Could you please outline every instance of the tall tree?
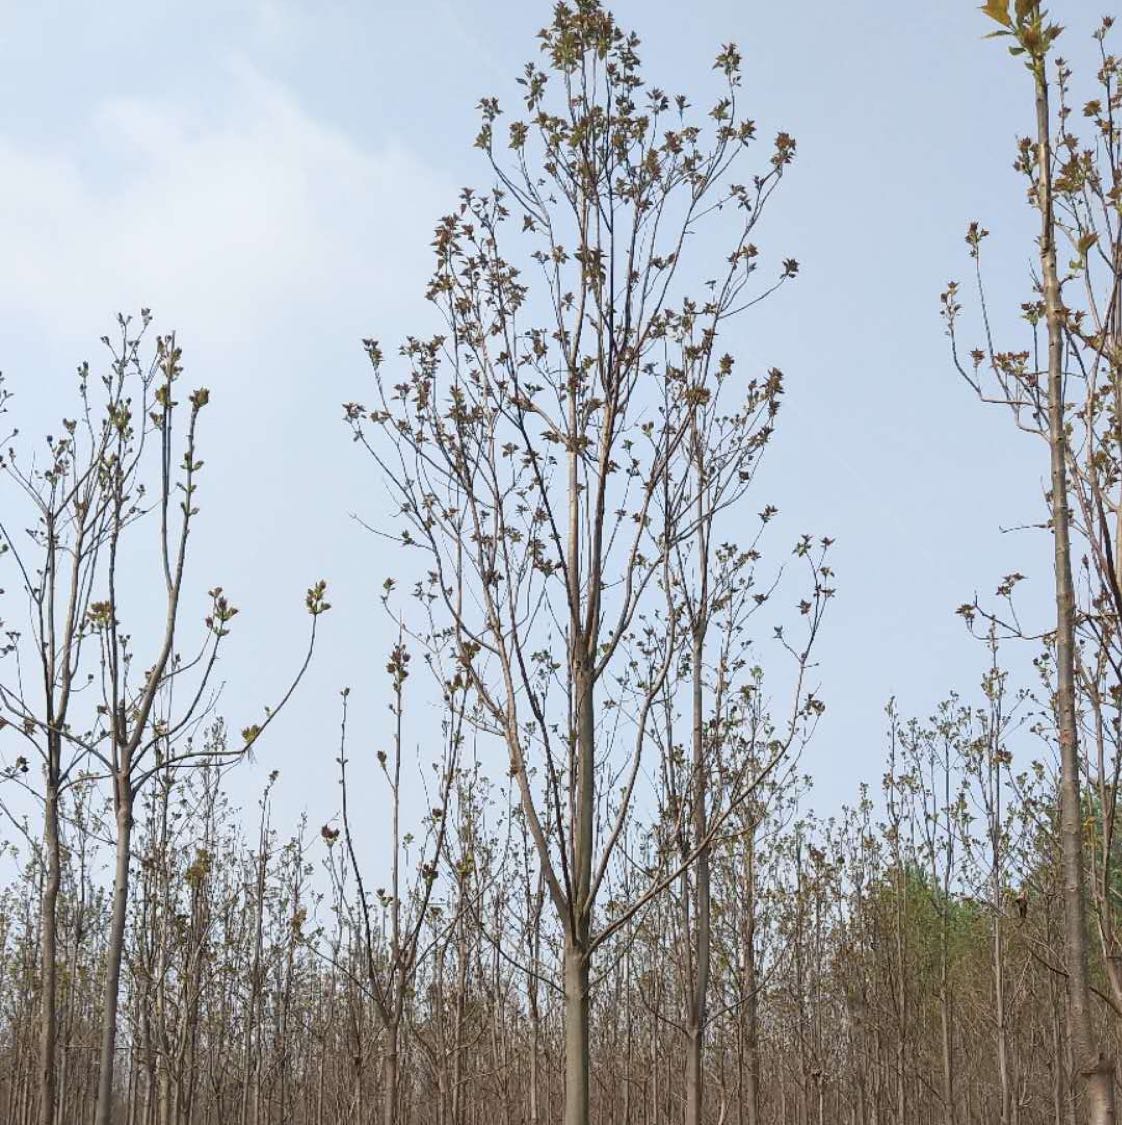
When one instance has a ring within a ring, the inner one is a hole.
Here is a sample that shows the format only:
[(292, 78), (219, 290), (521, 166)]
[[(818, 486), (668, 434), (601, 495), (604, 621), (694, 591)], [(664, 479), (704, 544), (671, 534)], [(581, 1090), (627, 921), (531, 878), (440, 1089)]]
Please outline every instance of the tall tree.
[[(381, 348), (369, 340), (379, 395), (373, 409), (349, 403), (346, 416), (391, 483), (404, 521), (401, 539), (427, 555), (428, 594), (439, 606), (475, 700), (475, 724), (504, 743), (551, 904), (564, 933), (565, 1125), (586, 1125), (589, 1119), (590, 973), (593, 955), (705, 850), (705, 833), (680, 861), (671, 851), (630, 901), (601, 922), (595, 908), (637, 801), (652, 710), (676, 654), (673, 618), (659, 644), (634, 633), (643, 607), (666, 580), (672, 547), (692, 526), (685, 464), (692, 417), (732, 367), (715, 349), (724, 322), (798, 271), (788, 259), (768, 286), (753, 287), (759, 252), (750, 237), (796, 147), (788, 134), (779, 133), (766, 171), (741, 184), (729, 176), (756, 131), (739, 112), (740, 53), (730, 44), (716, 58), (723, 88), (711, 111), (709, 131), (692, 122), (688, 100), (644, 83), (636, 36), (626, 33), (596, 0), (559, 3), (541, 37), (544, 66), (528, 64), (522, 76), (526, 117), (510, 123), (505, 156), (498, 137), (499, 103), (485, 98), (479, 144), (489, 158), (498, 185), (484, 194), (469, 190), (436, 230), (436, 269), (428, 292), (446, 327), (430, 339), (411, 338), (401, 351), (408, 370), (400, 381), (386, 377)], [(721, 230), (704, 298), (685, 296), (688, 262), (713, 223)], [(802, 697), (799, 717), (817, 714), (817, 700)], [(520, 223), (525, 254), (508, 230), (512, 217)], [(523, 278), (524, 267), (539, 275), (540, 295)]]
[[(1076, 637), (1079, 615), (1073, 578), (1072, 545), (1072, 416), (1080, 414), (1067, 402), (1070, 345), (1081, 320), (1065, 302), (1064, 285), (1084, 272), (1078, 269), (1061, 277), (1057, 262), (1057, 244), (1064, 230), (1057, 212), (1057, 183), (1069, 198), (1080, 195), (1082, 158), (1071, 144), (1067, 126), (1068, 107), (1061, 102), (1058, 115), (1063, 151), (1058, 152), (1054, 142), (1053, 78), (1049, 69), (1053, 46), (1062, 31), (1037, 0), (988, 0), (983, 11), (1000, 26), (994, 35), (1011, 40), (1010, 53), (1023, 59), (1033, 81), (1035, 136), (1022, 141), (1018, 168), (1028, 177), (1030, 199), (1039, 217), (1037, 300), (1025, 307), (1032, 327), (1043, 321), (1046, 335), (1043, 364), (1033, 362), (1033, 352), (997, 352), (991, 342), (972, 353), (972, 372), (959, 363), (959, 369), (982, 398), (996, 398), (1012, 407), (1018, 423), (1044, 438), (1049, 448), (1050, 477), (1047, 499), (1054, 552), (1054, 711), (1061, 766), (1059, 801), (1069, 1031), (1075, 1066), (1085, 1088), (1089, 1118), (1095, 1124), (1114, 1121), (1114, 1061), (1100, 1051), (1093, 1024), (1088, 938), (1088, 919), (1081, 783), (1084, 761), (1080, 746)], [(1094, 231), (1076, 231), (1076, 252), (1084, 258), (1098, 240)], [(975, 222), (966, 236), (976, 262), (987, 231)], [(944, 308), (953, 340), (957, 289), (952, 285), (944, 296)], [(1113, 268), (1110, 307), (1117, 305), (1117, 254), (1111, 253)], [(1069, 73), (1063, 60), (1055, 59), (1057, 82), (1063, 90)], [(996, 393), (983, 383), (981, 372), (987, 362), (996, 383)], [(1114, 341), (1105, 325), (1097, 348), (1104, 354)], [(1108, 147), (1118, 142), (1108, 135)], [(1098, 393), (1090, 382), (1088, 393)]]

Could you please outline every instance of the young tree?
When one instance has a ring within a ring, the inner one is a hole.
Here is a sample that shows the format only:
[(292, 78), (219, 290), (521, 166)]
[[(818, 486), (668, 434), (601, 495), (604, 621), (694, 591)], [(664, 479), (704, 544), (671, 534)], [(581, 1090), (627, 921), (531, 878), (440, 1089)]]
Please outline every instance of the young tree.
[[(729, 177), (756, 130), (739, 112), (740, 54), (731, 44), (716, 59), (725, 88), (711, 110), (709, 133), (691, 120), (689, 102), (643, 83), (636, 36), (624, 32), (596, 0), (560, 3), (541, 37), (545, 66), (527, 65), (522, 78), (526, 117), (511, 122), (503, 156), (496, 99), (483, 99), (480, 139), (498, 182), (490, 192), (463, 191), (458, 209), (437, 227), (435, 272), (428, 293), (446, 323), (442, 333), (404, 345), (407, 373), (399, 382), (386, 378), (380, 346), (368, 340), (379, 395), (373, 409), (349, 403), (345, 415), (390, 482), (404, 520), (401, 540), (426, 553), (429, 590), (447, 616), (449, 636), (475, 701), (473, 721), (504, 744), (553, 910), (564, 931), (565, 1125), (586, 1125), (589, 1113), (590, 969), (595, 952), (696, 859), (720, 824), (714, 821), (681, 862), (670, 856), (612, 919), (600, 924), (595, 906), (636, 803), (653, 706), (673, 660), (675, 644), (643, 647), (632, 631), (666, 575), (671, 551), (694, 527), (686, 469), (692, 420), (734, 368), (716, 349), (719, 329), (763, 294), (751, 288), (759, 256), (751, 235), (796, 146), (781, 132), (764, 172), (739, 183)], [(687, 296), (687, 263), (710, 225), (723, 226), (703, 298)], [(795, 275), (798, 264), (788, 259), (764, 293)], [(607, 709), (611, 694), (633, 700), (627, 714)], [(527, 253), (519, 255), (510, 220), (519, 223)], [(817, 701), (803, 697), (800, 716), (816, 714)], [(540, 293), (524, 279), (524, 268), (538, 274)]]
[[(1100, 1051), (1093, 1028), (1081, 785), (1083, 762), (1079, 741), (1076, 640), (1079, 616), (1073, 574), (1072, 466), (1075, 456), (1072, 423), (1081, 416), (1094, 434), (1094, 420), (1103, 418), (1093, 400), (1099, 395), (1100, 363), (1117, 372), (1116, 331), (1119, 256), (1115, 225), (1108, 216), (1105, 229), (1063, 226), (1057, 200), (1065, 201), (1076, 216), (1094, 211), (1092, 154), (1081, 154), (1067, 126), (1068, 108), (1061, 99), (1058, 114), (1053, 103), (1054, 85), (1065, 88), (1068, 71), (1059, 59), (1055, 85), (1048, 69), (1052, 48), (1061, 31), (1037, 0), (988, 0), (983, 11), (1000, 26), (995, 35), (1011, 39), (1011, 53), (1023, 59), (1034, 83), (1035, 136), (1021, 141), (1018, 167), (1029, 181), (1030, 199), (1039, 216), (1037, 299), (1024, 307), (1032, 328), (1043, 322), (1046, 335), (1043, 364), (1031, 351), (998, 351), (987, 337), (987, 348), (973, 351), (971, 371), (960, 362), (959, 369), (981, 398), (1009, 404), (1019, 425), (1044, 438), (1049, 448), (1050, 484), (1047, 498), (1054, 550), (1055, 588), (1055, 681), (1054, 708), (1061, 764), (1060, 807), (1069, 1028), (1077, 1068), (1085, 1087), (1091, 1122), (1114, 1121), (1114, 1063)], [(1064, 287), (1090, 275), (1085, 262), (1101, 235), (1110, 235), (1110, 245), (1100, 248), (1110, 280), (1106, 304), (1099, 304), (1092, 288), (1088, 297), (1097, 324), (1089, 334), (1083, 329), (1084, 316), (1068, 303)], [(1061, 276), (1058, 265), (1058, 241), (1063, 234), (1072, 233), (1077, 257), (1074, 270)], [(1088, 398), (1086, 410), (1068, 402), (1069, 373), (1073, 368), (1085, 382)], [(944, 313), (954, 341), (957, 287), (952, 284), (944, 295)], [(975, 222), (967, 237), (976, 262), (986, 231)], [(1101, 139), (1111, 160), (1119, 142), (1111, 124)], [(1096, 524), (1106, 519), (1105, 509), (1091, 510)], [(984, 365), (989, 367), (994, 385), (983, 376)]]
[(962, 825), (965, 813), (963, 785), (959, 776), (964, 744), (968, 739), (970, 713), (954, 697), (940, 704), (936, 715), (925, 725), (912, 721), (899, 728), (902, 754), (915, 781), (915, 798), (919, 807), (920, 859), (924, 862), (932, 904), (939, 918), (939, 961), (938, 980), (942, 1067), (943, 1125), (956, 1125), (955, 1022), (951, 975), (952, 947), (951, 928), (956, 906), (953, 896), (959, 878)]
[[(56, 1100), (56, 914), (60, 872), (59, 800), (85, 770), (111, 782), (115, 827), (115, 860), (103, 1013), (96, 1125), (109, 1125), (112, 1113), (119, 991), (127, 915), (135, 800), (141, 788), (159, 773), (246, 753), (278, 711), (246, 729), (238, 747), (193, 738), (215, 704), (213, 676), (222, 642), (236, 613), (218, 586), (212, 589), (202, 642), (186, 657), (178, 644), (189, 538), (197, 511), (197, 424), (210, 396), (204, 387), (189, 393), (183, 437), (177, 434), (182, 354), (173, 336), (157, 337), (153, 358), (146, 360), (143, 340), (151, 318), (145, 309), (136, 328), (130, 318), (119, 317), (119, 329), (107, 372), (95, 378), (86, 364), (79, 368), (77, 416), (63, 420), (58, 436), (48, 436), (45, 460), (27, 459), (11, 448), (0, 466), (30, 507), (35, 523), (24, 533), (0, 520), (0, 544), (14, 558), (30, 610), (31, 634), (28, 643), (13, 635), (6, 651), (12, 673), (0, 683), (0, 704), (10, 725), (42, 761), (46, 878), (41, 908), (43, 977), (40, 1096), (41, 1123), (53, 1125)], [(162, 624), (154, 638), (126, 630), (125, 618), (147, 611), (142, 592), (161, 598)], [(318, 615), (327, 608), (322, 582), (307, 592), (312, 628), (305, 660), (280, 704), (287, 701), (311, 659)], [(24, 679), (23, 667), (31, 658), (42, 687), (38, 697)], [(137, 638), (154, 645), (148, 662), (139, 666)], [(143, 532), (153, 526), (155, 555), (145, 555)], [(10, 766), (21, 777), (28, 761), (22, 754)], [(150, 564), (156, 570), (148, 583), (143, 575)]]
[[(332, 868), (336, 886), (341, 890), (348, 872), (356, 884), (354, 900), (348, 904), (349, 919), (361, 949), (362, 984), (377, 1012), (386, 1037), (382, 1061), (382, 1125), (393, 1125), (403, 1119), (400, 1102), (402, 1037), (407, 1008), (423, 958), (421, 947), (441, 866), (445, 861), (449, 830), (449, 806), (455, 791), (462, 734), (465, 683), (462, 677), (446, 683), (444, 701), (447, 711), (442, 723), (442, 756), (432, 763), (436, 776), (434, 789), (423, 792), (428, 804), (421, 840), (405, 829), (402, 818), (407, 795), (402, 772), (408, 764), (405, 745), (405, 690), (411, 656), (401, 631), (385, 668), (391, 679), (392, 733), (389, 750), (377, 751), (378, 763), (386, 781), (390, 812), (388, 887), (376, 889), (374, 902), (369, 894), (355, 847), (349, 804), (346, 747), (348, 690), (343, 693), (343, 721), (339, 761), (343, 799), (342, 810), (343, 855)], [(329, 842), (339, 833), (328, 826), (323, 831)]]

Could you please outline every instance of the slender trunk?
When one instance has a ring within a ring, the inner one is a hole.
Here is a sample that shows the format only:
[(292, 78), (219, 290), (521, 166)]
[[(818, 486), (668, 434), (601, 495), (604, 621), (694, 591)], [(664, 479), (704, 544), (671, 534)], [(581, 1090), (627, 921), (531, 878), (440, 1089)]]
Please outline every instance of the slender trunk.
[(1054, 1119), (1054, 1125), (1064, 1125), (1065, 1089), (1064, 1050), (1058, 999), (1054, 982), (1049, 978), (1048, 986), (1050, 1002), (1052, 1054), (1052, 1084)]
[(567, 940), (564, 953), (564, 1037), (565, 1059), (565, 1098), (564, 1125), (589, 1125), (589, 1012), (588, 993), (589, 977), (586, 948)]
[(747, 891), (744, 908), (746, 913), (744, 944), (744, 988), (748, 997), (745, 1007), (746, 1039), (746, 1108), (748, 1125), (760, 1125), (760, 1088), (759, 1014), (756, 951), (756, 851), (755, 824), (747, 835)]
[(595, 724), (592, 667), (594, 657), (586, 652), (583, 640), (574, 640), (572, 657), (576, 726), (576, 813), (572, 847), (573, 897), (564, 953), (565, 1125), (589, 1125), (590, 1056), (589, 997), (589, 971), (593, 829), (595, 814), (594, 756), (595, 744)]
[(993, 939), (993, 966), (995, 986), (995, 1024), (996, 1022), (1001, 1125), (1010, 1125), (1012, 1099), (1010, 1081), (1007, 1020), (1005, 997), (1003, 939), (999, 876), (995, 876), (995, 893)]
[[(466, 906), (461, 902), (461, 914), (457, 952), (456, 1002), (450, 1101), (450, 1115), (451, 1125), (463, 1125), (463, 1110), (462, 1077), (464, 1061), (465, 1017), (466, 1019), (468, 952), (466, 930), (466, 922), (463, 916)], [(536, 1082), (532, 1082), (531, 1097), (536, 1093)], [(537, 1125), (537, 1119), (533, 1116), (531, 1125)], [(536, 1017), (536, 1008), (532, 1008), (532, 1018)], [(535, 1021), (534, 1028), (536, 1045), (537, 1025)], [(533, 987), (536, 992), (536, 983)]]
[[(702, 619), (694, 630), (692, 650), (692, 768), (694, 789), (693, 812), (694, 847), (698, 849), (694, 875), (696, 919), (694, 940), (695, 970), (688, 1010), (687, 1037), (685, 1125), (701, 1125), (704, 1103), (704, 1053), (711, 952), (710, 858), (708, 845), (704, 843), (708, 832), (707, 804), (708, 796), (705, 771), (703, 729), (703, 670), (702, 666), (705, 625)], [(702, 575), (703, 591), (706, 578)], [(703, 601), (701, 613), (706, 612)]]
[[(943, 1058), (943, 1089), (944, 1109), (943, 1118), (946, 1125), (954, 1125), (955, 1117), (953, 1070), (952, 1021), (950, 993), (949, 972), (946, 924), (944, 920), (943, 946), (941, 960), (940, 1003), (942, 1054)], [(944, 902), (944, 913), (949, 909)]]
[(881, 1064), (882, 1049), (881, 1044), (881, 1033), (878, 1025), (874, 1034), (873, 1049), (873, 1057), (871, 1061), (872, 1081), (871, 1125), (880, 1125), (880, 1108), (883, 1079)]
[(897, 1125), (908, 1125), (908, 1111), (906, 1062), (908, 1033), (908, 994), (907, 989), (905, 939), (905, 921), (907, 886), (902, 862), (897, 852), (896, 864), (898, 875), (895, 938), (897, 993), (896, 1001), (899, 1023), (895, 1055), (897, 1110)]
[(48, 781), (44, 814), (44, 840), (46, 872), (41, 901), (41, 937), (42, 989), (39, 1058), (39, 1125), (54, 1125), (56, 1099), (57, 1003), (57, 905), (61, 876), (58, 806), (59, 797), (57, 785)]
[(112, 1112), (120, 975), (125, 934), (133, 820), (131, 781), (126, 771), (116, 779), (117, 828), (116, 855), (112, 909), (107, 957), (101, 1050), (95, 1118), (96, 1125), (112, 1125)]
[(395, 1024), (387, 1028), (387, 1049), (383, 1059), (383, 1086), (382, 1117), (383, 1125), (396, 1125), (397, 1098), (399, 1079), (399, 1059), (398, 1052), (399, 1030)]
[(317, 1087), (314, 1121), (316, 1125), (324, 1125), (325, 1080), (326, 1076), (325, 1071), (327, 1053), (325, 1049), (321, 1052), (318, 1064)]
[[(956, 1117), (954, 1078), (954, 1042), (950, 963), (950, 929), (955, 832), (952, 827), (951, 762), (949, 752), (943, 770), (942, 815), (945, 819), (945, 832), (941, 886), (940, 923), (940, 1000), (941, 1042), (943, 1062), (943, 1125), (955, 1125)], [(938, 885), (939, 881), (934, 845), (932, 848), (932, 885)]]
[(263, 801), (259, 832), (254, 907), (254, 942), (250, 978), (250, 994), (247, 1006), (245, 1040), (243, 1054), (240, 1124), (245, 1125), (252, 1119), (254, 1125), (258, 1123), (256, 1092), (259, 1064), (258, 1051), (254, 1048), (259, 1031), (262, 984), (262, 967), (265, 889), (268, 869), (269, 812), (267, 798)]
[(138, 1100), (137, 1096), (138, 1090), (138, 1075), (136, 1067), (130, 1057), (130, 1062), (128, 1074), (126, 1125), (135, 1125)]
[[(854, 1119), (857, 1125), (866, 1125), (869, 1120), (867, 1085), (867, 1074), (863, 1064), (866, 1053), (865, 1044), (862, 1043), (858, 1051), (858, 1056), (856, 1060), (857, 1068), (857, 1102)], [(863, 1041), (866, 1036), (862, 1036)]]
[[(530, 1073), (529, 1078), (529, 1125), (539, 1125), (541, 1116), (539, 1106), (539, 1073), (541, 1046), (541, 1018), (539, 998), (539, 984), (535, 977), (528, 982), (529, 992), (530, 1037), (529, 1052)], [(459, 1057), (459, 1046), (462, 1038), (462, 998), (458, 1005), (457, 1026), (457, 1062)], [(532, 951), (532, 968), (536, 971), (538, 962), (537, 951), (539, 936), (535, 933)], [(536, 929), (540, 924), (540, 899), (533, 923)], [(464, 994), (464, 986), (461, 978), (459, 992), (461, 999)], [(457, 1119), (452, 1125), (458, 1125)]]
[(1085, 1087), (1088, 1119), (1091, 1125), (1114, 1125), (1114, 1063), (1097, 1049), (1091, 1022), (1086, 899), (1082, 838), (1082, 821), (1074, 673), (1074, 634), (1075, 604), (1071, 563), (1067, 475), (1067, 443), (1064, 395), (1063, 349), (1064, 315), (1057, 268), (1052, 190), (1049, 92), (1044, 61), (1042, 57), (1034, 62), (1037, 126), (1038, 204), (1042, 222), (1040, 245), (1045, 310), (1048, 333), (1048, 427), (1051, 462), (1051, 511), (1054, 537), (1056, 610), (1056, 699), (1061, 761), (1060, 799), (1065, 952), (1067, 962), (1070, 1030), (1077, 1071)]

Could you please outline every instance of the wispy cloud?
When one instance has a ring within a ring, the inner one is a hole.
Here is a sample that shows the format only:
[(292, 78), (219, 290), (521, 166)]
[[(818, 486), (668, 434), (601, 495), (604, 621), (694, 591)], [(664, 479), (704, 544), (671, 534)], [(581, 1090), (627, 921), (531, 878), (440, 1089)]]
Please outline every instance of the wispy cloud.
[(72, 310), (107, 312), (149, 304), (215, 339), (249, 339), (278, 318), (321, 304), (360, 303), (365, 309), (399, 287), (401, 259), (408, 256), (417, 272), (417, 236), (448, 202), (421, 161), (399, 144), (370, 152), (335, 127), (310, 116), (288, 90), (267, 79), (243, 61), (230, 66), (219, 98), (208, 92), (206, 109), (134, 99), (107, 100), (90, 108), (89, 125), (94, 143), (82, 146), (82, 154), (45, 151), (0, 135), (0, 241), (6, 266), (0, 276), (0, 302), (8, 310), (56, 324)]

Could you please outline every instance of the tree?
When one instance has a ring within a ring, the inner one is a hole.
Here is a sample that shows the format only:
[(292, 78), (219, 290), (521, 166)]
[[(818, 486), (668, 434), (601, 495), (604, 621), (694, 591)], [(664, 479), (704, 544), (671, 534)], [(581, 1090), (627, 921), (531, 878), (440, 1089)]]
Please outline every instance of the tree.
[[(1112, 363), (1118, 268), (1122, 261), (1113, 245), (1105, 251), (1111, 278), (1108, 304), (1102, 309), (1091, 296), (1092, 311), (1104, 314), (1091, 338), (1082, 331), (1083, 318), (1067, 306), (1064, 286), (1086, 272), (1084, 260), (1098, 240), (1097, 230), (1076, 227), (1076, 269), (1061, 278), (1057, 262), (1057, 243), (1064, 229), (1057, 212), (1057, 189), (1069, 203), (1083, 195), (1084, 206), (1075, 203), (1075, 213), (1093, 211), (1094, 196), (1085, 193), (1088, 157), (1081, 156), (1067, 126), (1068, 108), (1061, 99), (1058, 115), (1061, 149), (1054, 145), (1053, 83), (1049, 73), (1049, 56), (1062, 28), (1051, 22), (1038, 0), (1016, 0), (1011, 12), (1008, 0), (988, 0), (984, 10), (1000, 27), (995, 34), (1012, 40), (1010, 52), (1024, 60), (1033, 80), (1036, 137), (1021, 141), (1018, 167), (1029, 180), (1030, 200), (1040, 216), (1038, 298), (1024, 308), (1032, 328), (1043, 321), (1046, 336), (1043, 366), (1033, 363), (1031, 351), (1001, 352), (991, 344), (972, 352), (972, 371), (959, 362), (959, 370), (982, 398), (1002, 401), (1011, 407), (1018, 424), (1044, 438), (1049, 448), (1050, 484), (1047, 497), (1055, 567), (1054, 708), (1061, 763), (1060, 806), (1069, 1030), (1077, 1069), (1085, 1085), (1091, 1122), (1114, 1121), (1114, 1064), (1097, 1047), (1092, 1021), (1087, 926), (1088, 917), (1082, 823), (1076, 636), (1078, 617), (1072, 563), (1072, 414), (1094, 425), (1099, 359)], [(1076, 366), (1086, 380), (1089, 414), (1070, 406), (1066, 397), (1069, 367)], [(955, 285), (944, 294), (944, 312), (953, 339), (958, 310)], [(975, 222), (966, 236), (976, 262), (986, 231)], [(1071, 357), (1073, 340), (1077, 351), (1091, 343), (1092, 368)], [(1065, 63), (1057, 59), (1057, 84), (1064, 90), (1068, 75)], [(983, 365), (989, 366), (996, 392), (983, 383)], [(1103, 137), (1107, 151), (1112, 152), (1117, 140), (1110, 129)], [(1094, 520), (1105, 519), (1105, 509), (1099, 507)]]
[[(58, 436), (47, 437), (47, 458), (38, 462), (10, 449), (0, 466), (29, 506), (35, 523), (22, 535), (10, 523), (0, 523), (0, 544), (14, 559), (30, 611), (31, 634), (27, 645), (14, 633), (5, 651), (12, 672), (0, 685), (0, 703), (11, 726), (42, 761), (46, 879), (41, 909), (43, 985), (39, 1104), (42, 1125), (53, 1125), (56, 1100), (56, 914), (60, 875), (59, 803), (66, 790), (88, 772), (108, 779), (112, 787), (116, 850), (106, 972), (96, 1122), (109, 1125), (112, 1112), (119, 987), (127, 914), (135, 800), (139, 791), (158, 773), (245, 755), (280, 708), (244, 730), (241, 745), (194, 739), (215, 705), (213, 676), (222, 642), (236, 613), (219, 586), (211, 589), (202, 642), (186, 657), (178, 643), (189, 537), (197, 511), (197, 425), (211, 395), (205, 387), (189, 393), (183, 437), (177, 433), (182, 353), (173, 336), (157, 337), (153, 358), (145, 359), (143, 339), (151, 319), (144, 309), (138, 326), (124, 316), (119, 321), (107, 372), (95, 378), (86, 364), (79, 368), (77, 416), (63, 420)], [(146, 608), (140, 590), (162, 598), (162, 626), (153, 638), (127, 630), (124, 620)], [(281, 703), (287, 702), (312, 658), (318, 615), (328, 608), (321, 582), (307, 593), (312, 628), (304, 661)], [(40, 679), (40, 697), (25, 688), (23, 666), (30, 659)], [(154, 526), (155, 556), (144, 556), (143, 531)], [(139, 666), (137, 637), (154, 645), (148, 662)], [(14, 778), (28, 772), (26, 756), (14, 761)]]
[[(724, 89), (711, 109), (709, 131), (694, 123), (687, 99), (644, 84), (635, 36), (624, 32), (596, 0), (561, 3), (541, 37), (544, 65), (528, 64), (521, 79), (526, 118), (510, 122), (505, 153), (497, 133), (501, 107), (484, 98), (478, 145), (487, 155), (498, 184), (485, 194), (467, 190), (436, 231), (436, 268), (427, 294), (445, 322), (439, 335), (409, 339), (401, 352), (407, 370), (400, 382), (387, 376), (379, 344), (366, 342), (376, 373), (376, 405), (347, 404), (345, 415), (384, 473), (400, 506), (402, 542), (423, 552), (426, 591), (447, 617), (447, 633), (473, 696), (475, 725), (504, 744), (552, 907), (564, 933), (565, 1125), (587, 1125), (589, 1110), (590, 969), (595, 952), (698, 858), (721, 823), (715, 819), (682, 859), (663, 855), (649, 883), (607, 921), (597, 918), (596, 904), (637, 801), (653, 708), (676, 655), (677, 637), (648, 638), (633, 631), (668, 575), (672, 551), (696, 526), (685, 469), (696, 414), (733, 375), (733, 361), (716, 350), (724, 323), (797, 273), (797, 262), (786, 260), (772, 283), (753, 289), (759, 254), (750, 238), (796, 147), (780, 132), (765, 171), (741, 183), (729, 177), (756, 130), (739, 112), (740, 53), (729, 44), (715, 61)], [(703, 298), (688, 297), (686, 266), (710, 225), (722, 231)], [(778, 393), (775, 374), (745, 386), (748, 402)], [(796, 709), (800, 723), (816, 715), (821, 705), (807, 692)], [(816, 575), (813, 609), (828, 596), (828, 575)], [(540, 294), (523, 277), (527, 269), (538, 275)], [(510, 234), (511, 220), (521, 226), (522, 243)]]
[[(399, 626), (399, 635), (386, 666), (392, 689), (392, 735), (389, 749), (376, 752), (386, 782), (391, 813), (388, 849), (390, 864), (388, 888), (378, 888), (373, 897), (368, 893), (355, 848), (348, 798), (346, 745), (347, 699), (350, 691), (343, 692), (343, 721), (339, 761), (343, 799), (342, 810), (343, 856), (332, 870), (336, 885), (341, 891), (347, 872), (353, 877), (357, 895), (348, 905), (349, 922), (357, 936), (361, 959), (363, 987), (378, 1013), (386, 1038), (382, 1062), (382, 1124), (393, 1125), (400, 1120), (400, 1057), (403, 1022), (422, 959), (421, 944), (448, 841), (449, 807), (456, 785), (462, 736), (464, 685), (462, 679), (446, 684), (444, 702), (448, 712), (442, 723), (442, 757), (432, 765), (437, 777), (434, 790), (424, 792), (429, 801), (420, 842), (403, 827), (403, 791), (405, 690), (411, 656)], [(324, 837), (330, 841), (339, 833), (327, 826)], [(380, 912), (382, 927), (375, 923)]]

